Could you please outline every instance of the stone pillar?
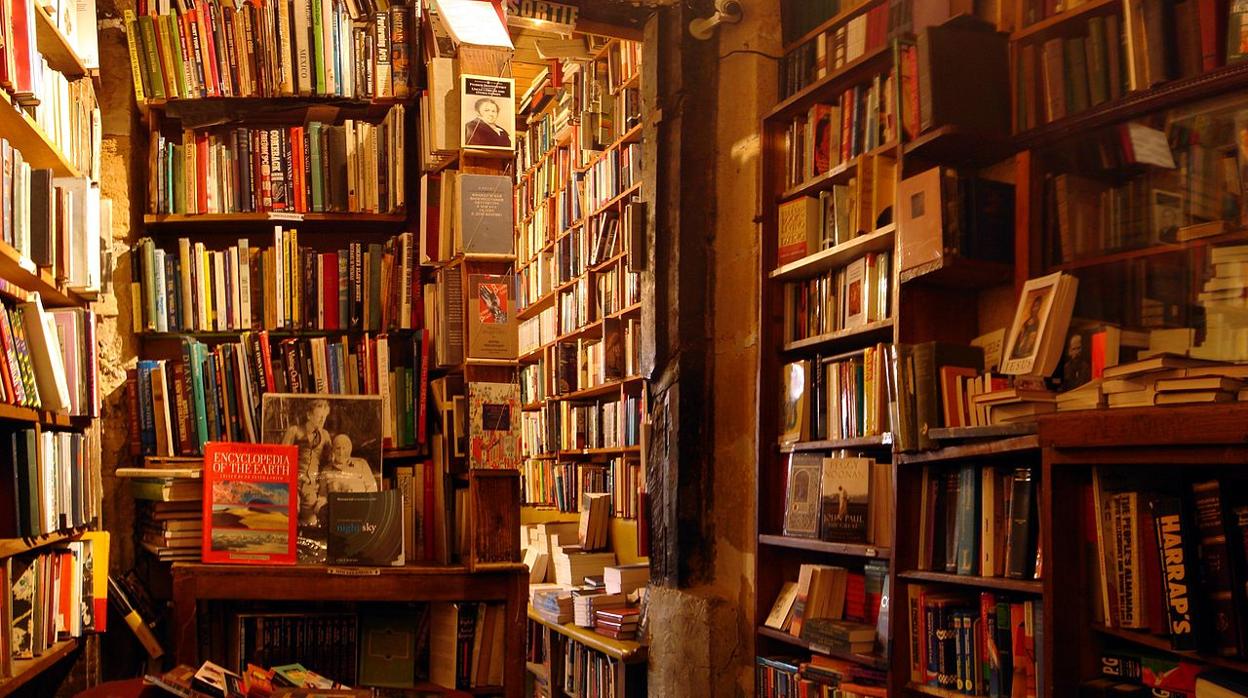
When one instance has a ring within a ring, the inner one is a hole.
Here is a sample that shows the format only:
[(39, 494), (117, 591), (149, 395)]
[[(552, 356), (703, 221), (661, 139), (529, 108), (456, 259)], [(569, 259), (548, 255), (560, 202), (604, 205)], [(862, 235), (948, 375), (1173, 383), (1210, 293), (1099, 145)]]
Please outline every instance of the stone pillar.
[(780, 36), (778, 3), (769, 0), (746, 0), (743, 23), (720, 27), (716, 37), (703, 43), (688, 35), (689, 20), (712, 11), (709, 6), (665, 8), (647, 26), (645, 103), (653, 122), (646, 132), (649, 201), (655, 202), (650, 235), (652, 277), (646, 288), (643, 323), (654, 332), (642, 359), (651, 373), (654, 417), (648, 479), (653, 527), (649, 694), (744, 696), (753, 694), (755, 502), (757, 408), (759, 247), (757, 224), (761, 114), (775, 104)]

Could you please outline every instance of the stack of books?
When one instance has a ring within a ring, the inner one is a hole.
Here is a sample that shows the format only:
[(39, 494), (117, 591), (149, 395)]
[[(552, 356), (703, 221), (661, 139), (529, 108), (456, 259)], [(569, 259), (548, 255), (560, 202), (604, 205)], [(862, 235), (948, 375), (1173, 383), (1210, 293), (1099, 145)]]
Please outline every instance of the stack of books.
[(632, 640), (636, 638), (640, 619), (640, 610), (636, 608), (601, 609), (596, 611), (594, 628), (598, 633), (613, 639), (624, 640)]
[(584, 589), (573, 592), (574, 623), (579, 626), (589, 628), (594, 628), (596, 623), (596, 613), (605, 610), (610, 610), (624, 607), (627, 602), (624, 595), (605, 593), (600, 589)]
[(974, 395), (971, 400), (974, 410), (986, 413), (985, 425), (993, 425), (1009, 423), (1034, 421), (1038, 415), (1051, 413), (1057, 411), (1057, 394), (1041, 385), (1033, 387), (1012, 387)]
[(119, 468), (114, 475), (129, 480), (131, 492), (137, 503), (137, 516), (140, 546), (162, 562), (187, 561), (199, 561), (201, 557), (203, 492), (202, 461), (171, 464), (153, 461), (153, 467)]
[(531, 603), (535, 611), (547, 622), (558, 624), (564, 624), (573, 621), (574, 617), (573, 595), (570, 588), (562, 585), (546, 585), (550, 588), (539, 588), (535, 584), (531, 589)]
[(1206, 359), (1232, 361), (1248, 361), (1248, 245), (1211, 247), (1209, 258), (1214, 275), (1207, 280), (1198, 296), (1198, 305), (1204, 308), (1206, 321), (1204, 341), (1190, 352), (1192, 356)]
[(1248, 394), (1241, 394), (1244, 380), (1248, 379), (1248, 366), (1203, 360), (1170, 354), (1162, 354), (1106, 369), (1101, 387), (1110, 408), (1225, 402), (1248, 398)]
[(588, 576), (601, 576), (606, 566), (615, 564), (616, 560), (613, 552), (606, 552), (596, 553), (583, 551), (580, 546), (565, 545), (558, 548), (552, 555), (555, 571), (556, 582), (568, 586), (579, 584)]

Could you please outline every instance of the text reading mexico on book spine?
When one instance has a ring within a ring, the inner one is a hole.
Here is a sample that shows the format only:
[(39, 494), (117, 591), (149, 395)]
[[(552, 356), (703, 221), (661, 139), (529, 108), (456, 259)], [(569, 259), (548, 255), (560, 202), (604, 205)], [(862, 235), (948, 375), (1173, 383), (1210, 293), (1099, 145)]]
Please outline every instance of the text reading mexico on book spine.
[(207, 563), (294, 564), (296, 560), (295, 491), (298, 469), (298, 447), (291, 445), (209, 442), (205, 448), (202, 560)]

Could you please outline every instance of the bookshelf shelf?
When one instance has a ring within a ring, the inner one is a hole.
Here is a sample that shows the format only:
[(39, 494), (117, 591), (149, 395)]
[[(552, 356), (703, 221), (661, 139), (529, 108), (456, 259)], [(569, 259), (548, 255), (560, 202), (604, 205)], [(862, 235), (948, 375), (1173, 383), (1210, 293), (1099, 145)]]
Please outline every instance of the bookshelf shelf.
[(1055, 271), (1071, 271), (1079, 269), (1102, 266), (1147, 258), (1159, 255), (1172, 254), (1194, 250), (1202, 250), (1207, 247), (1229, 243), (1241, 243), (1248, 239), (1248, 229), (1237, 229), (1220, 235), (1182, 242), (1161, 244), (1132, 250), (1127, 250), (1078, 259), (1058, 264), (1051, 267)]
[[(160, 230), (173, 226), (181, 227), (194, 227), (197, 233), (219, 232), (224, 233), (237, 233), (237, 226), (249, 224), (338, 224), (366, 227), (396, 228), (405, 224), (408, 217), (403, 213), (378, 214), (374, 213), (288, 213), (261, 212), (257, 213), (187, 214), (144, 214), (144, 226)], [(342, 232), (336, 228), (334, 232)]]
[(1244, 673), (1248, 671), (1248, 661), (1239, 660), (1200, 653), (1178, 651), (1171, 648), (1168, 639), (1143, 632), (1107, 627), (1103, 625), (1093, 624), (1092, 629), (1100, 635), (1114, 638), (1144, 646), (1150, 649), (1162, 652), (1178, 658)]
[(31, 260), (22, 257), (16, 249), (6, 243), (0, 242), (0, 278), (20, 287), (28, 292), (39, 293), (45, 306), (54, 307), (81, 306), (87, 302), (80, 295), (56, 282), (47, 271), (38, 269)]
[(425, 455), (425, 451), (421, 449), (412, 449), (388, 449), (383, 451), (383, 459), (390, 460), (409, 459), (422, 457)]
[(586, 218), (595, 217), (607, 212), (632, 195), (639, 193), (641, 186), (641, 182), (639, 181), (628, 186), (622, 191), (609, 199), (590, 212)]
[(639, 384), (643, 379), (639, 376), (633, 376), (617, 380), (609, 381), (600, 385), (594, 386), (570, 393), (552, 396), (551, 400), (566, 401), (572, 401), (597, 397), (616, 393), (624, 387), (631, 384)]
[(887, 44), (866, 53), (855, 60), (829, 73), (781, 102), (764, 117), (765, 120), (784, 120), (796, 115), (808, 108), (827, 92), (868, 75), (873, 71), (881, 68), (892, 60), (892, 46)]
[(893, 437), (892, 432), (882, 434), (855, 438), (801, 442), (789, 444), (780, 444), (780, 450), (784, 453), (849, 449), (890, 449), (893, 443)]
[(608, 270), (616, 264), (627, 258), (629, 252), (623, 251), (611, 257), (588, 269), (589, 273), (601, 273)]
[(532, 363), (540, 359), (548, 345), (543, 345), (521, 354), (518, 358), (518, 362), (522, 364)]
[(631, 305), (613, 313), (608, 314), (607, 318), (616, 319), (626, 317), (640, 312), (643, 307), (639, 301), (638, 303)]
[(547, 404), (547, 400), (540, 400), (532, 403), (522, 404), (521, 409), (523, 411), (537, 411), (543, 409)]
[(825, 334), (790, 342), (784, 344), (783, 351), (788, 352), (798, 352), (817, 348), (821, 349), (849, 344), (866, 342), (872, 339), (884, 339), (891, 336), (893, 320), (889, 318), (871, 323), (863, 326)]
[(407, 329), (395, 329), (372, 331), (353, 329), (330, 330), (326, 329), (278, 329), (262, 330), (252, 328), (247, 329), (212, 331), (179, 331), (161, 332), (145, 331), (136, 334), (141, 338), (152, 341), (191, 338), (203, 341), (222, 340), (236, 340), (244, 333), (256, 333), (266, 330), (270, 338), (327, 337), (338, 337), (343, 336), (352, 337), (398, 335), (412, 334), (415, 330)]
[(1020, 41), (1048, 35), (1072, 19), (1100, 14), (1107, 14), (1122, 6), (1120, 0), (1090, 0), (1074, 8), (1054, 15), (1034, 23), (1012, 33), (1010, 37), (1012, 41)]
[(845, 652), (840, 652), (816, 645), (794, 636), (788, 633), (765, 626), (757, 626), (757, 635), (832, 657), (865, 665), (880, 669), (886, 669), (888, 665), (887, 659), (873, 655), (863, 655)]
[(932, 428), (929, 432), (930, 437), (938, 441), (950, 441), (997, 438), (1035, 434), (1038, 426), (1033, 422), (1020, 422), (1007, 424), (967, 427), (942, 427)]
[(557, 453), (559, 458), (567, 458), (585, 456), (628, 454), (640, 453), (641, 448), (638, 444), (633, 446), (622, 446), (602, 448), (589, 448), (583, 449), (561, 450)]
[(535, 300), (517, 313), (518, 320), (522, 321), (535, 316), (547, 307), (557, 296), (557, 291), (552, 291)]
[(1120, 98), (1015, 135), (1016, 146), (1033, 149), (1054, 145), (1064, 139), (1082, 134), (1094, 129), (1180, 104), (1230, 92), (1248, 86), (1248, 63), (1238, 62), (1199, 75), (1170, 81), (1145, 90), (1131, 92)]
[(4, 132), (11, 145), (20, 150), (25, 161), (35, 168), (47, 168), (52, 170), (56, 176), (75, 177), (82, 176), (76, 166), (70, 162), (36, 122), (15, 104), (7, 92), (0, 91), (0, 132)]
[(89, 419), (85, 417), (71, 417), (70, 415), (3, 403), (0, 407), (0, 421), (13, 421), (31, 423), (49, 427), (72, 428)]
[(1040, 445), (1039, 437), (1035, 435), (1025, 435), (999, 439), (947, 446), (933, 450), (898, 454), (898, 463), (903, 464), (926, 463), (1012, 454), (1039, 449)]
[(627, 662), (644, 662), (646, 658), (646, 647), (635, 641), (619, 640), (606, 637), (587, 628), (580, 627), (572, 623), (562, 624), (551, 623), (542, 618), (530, 605), (527, 610), (527, 615), (529, 619), (539, 624), (615, 659)]
[(893, 553), (890, 548), (864, 544), (842, 543), (809, 538), (796, 537), (780, 535), (760, 534), (758, 538), (760, 544), (769, 546), (803, 550), (821, 553), (845, 556), (878, 559), (890, 559)]
[[(802, 183), (786, 190), (777, 197), (777, 202), (781, 203), (801, 196), (814, 195), (834, 185), (848, 183), (857, 171), (858, 156), (841, 163), (826, 173), (813, 177)], [(877, 147), (863, 154), (869, 156), (881, 155), (895, 151), (898, 143), (894, 141)]]
[(556, 343), (565, 342), (592, 335), (597, 332), (600, 333), (602, 328), (602, 320), (600, 319), (589, 323), (581, 327), (559, 336), (555, 340)]
[(910, 683), (906, 685), (906, 689), (913, 693), (940, 698), (956, 698), (965, 694), (950, 690), (916, 683)]
[(964, 258), (960, 256), (944, 255), (942, 258), (904, 271), (898, 275), (900, 284), (919, 283), (941, 287), (967, 289), (976, 289), (996, 286), (1011, 281), (1013, 277), (1013, 265), (1004, 263)]
[(36, 2), (35, 7), (36, 38), (39, 52), (47, 62), (50, 67), (70, 79), (86, 76), (89, 72), (72, 46), (42, 5)]
[(1013, 153), (1014, 145), (1008, 137), (981, 134), (957, 126), (945, 125), (924, 133), (903, 146), (903, 152), (906, 158), (913, 158), (921, 162), (972, 167), (982, 166), (1001, 161)]
[(966, 586), (1027, 594), (1039, 595), (1043, 593), (1043, 584), (1041, 580), (1029, 580), (998, 577), (987, 577), (963, 575), (931, 571), (913, 570), (898, 573), (898, 577), (906, 580), (928, 582), (958, 586)]
[(872, 232), (855, 238), (836, 246), (813, 254), (801, 259), (782, 266), (770, 272), (770, 278), (782, 281), (791, 281), (815, 277), (827, 271), (842, 267), (854, 259), (868, 253), (889, 251), (893, 249), (896, 225), (889, 224)]
[(72, 540), (88, 529), (84, 527), (63, 530), (31, 538), (0, 539), (0, 559), (8, 558), (50, 545)]
[(788, 53), (799, 46), (830, 30), (871, 9), (874, 5), (879, 4), (879, 0), (872, 0), (848, 8), (836, 14), (798, 38), (786, 44), (783, 48), (783, 53)]
[(178, 98), (146, 99), (138, 105), (142, 112), (153, 110), (162, 111), (176, 117), (184, 111), (198, 115), (226, 110), (236, 115), (241, 113), (262, 114), (266, 116), (288, 115), (295, 110), (320, 109), (340, 109), (355, 113), (363, 111), (385, 110), (397, 105), (411, 106), (415, 103), (413, 99), (359, 99), (351, 97), (331, 95), (280, 95), (276, 96), (209, 96), (190, 98)]
[(0, 679), (0, 696), (12, 695), (39, 675), (70, 655), (79, 647), (79, 640), (75, 638), (56, 643), (40, 656), (32, 659), (14, 659), (13, 664), (13, 676), (6, 679)]

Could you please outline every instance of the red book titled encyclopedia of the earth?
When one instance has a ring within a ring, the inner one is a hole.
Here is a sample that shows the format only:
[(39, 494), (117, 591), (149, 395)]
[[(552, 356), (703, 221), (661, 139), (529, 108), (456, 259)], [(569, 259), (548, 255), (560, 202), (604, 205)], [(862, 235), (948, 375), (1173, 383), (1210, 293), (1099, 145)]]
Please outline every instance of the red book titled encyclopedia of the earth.
[(298, 461), (298, 447), (294, 445), (210, 442), (205, 445), (203, 480), (204, 484), (202, 560), (207, 563), (274, 564), (294, 564), (296, 560), (296, 516)]

